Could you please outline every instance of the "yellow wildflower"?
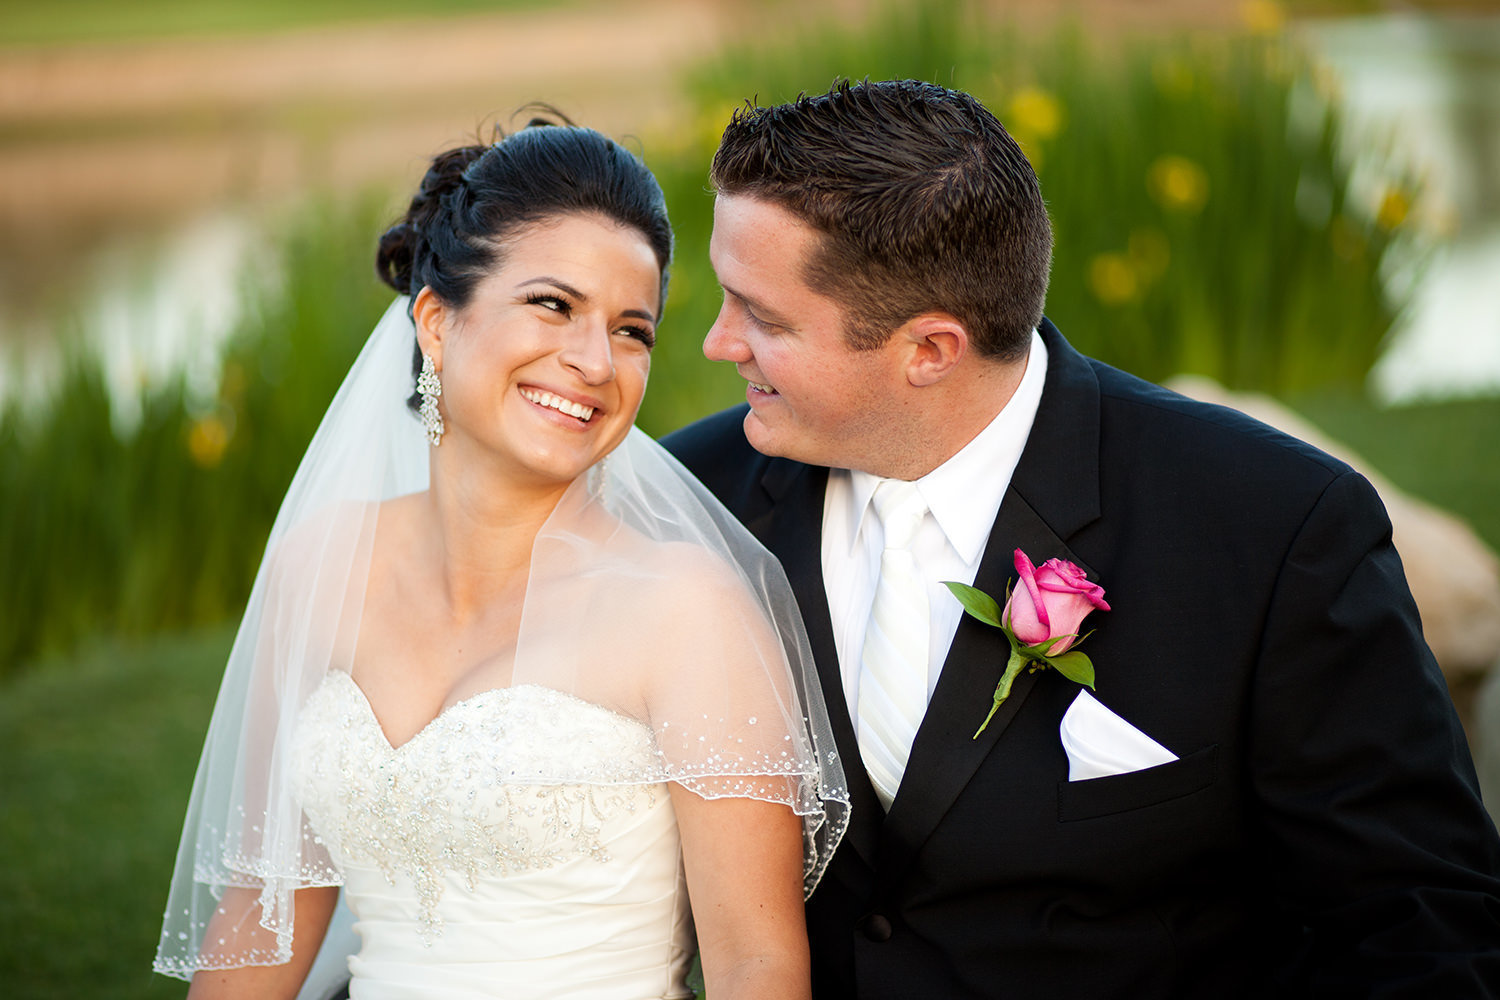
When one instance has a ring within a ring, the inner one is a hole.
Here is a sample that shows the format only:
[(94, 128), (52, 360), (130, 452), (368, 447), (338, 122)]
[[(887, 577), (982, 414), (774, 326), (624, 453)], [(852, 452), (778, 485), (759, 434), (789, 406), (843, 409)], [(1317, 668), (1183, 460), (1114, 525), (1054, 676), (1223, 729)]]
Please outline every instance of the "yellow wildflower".
[(206, 469), (216, 467), (222, 459), (232, 435), (232, 430), (228, 424), (217, 415), (210, 415), (196, 419), (188, 431), (187, 448), (192, 461), (200, 467)]
[(1054, 95), (1037, 87), (1022, 87), (1012, 96), (1007, 109), (1007, 128), (1014, 133), (1040, 140), (1047, 140), (1058, 134), (1062, 127), (1064, 118), (1062, 105)]
[(1240, 5), (1240, 12), (1243, 23), (1253, 34), (1266, 36), (1278, 34), (1285, 24), (1285, 12), (1282, 6), (1274, 0), (1244, 0)]
[(1148, 169), (1147, 186), (1153, 198), (1164, 207), (1171, 210), (1194, 213), (1202, 208), (1208, 197), (1209, 181), (1205, 170), (1192, 160), (1177, 155), (1168, 155), (1157, 158)]
[(1137, 273), (1126, 256), (1118, 253), (1104, 253), (1093, 257), (1089, 265), (1088, 282), (1091, 290), (1101, 303), (1112, 306), (1124, 305), (1137, 299), (1140, 292), (1140, 283)]
[(1411, 209), (1410, 198), (1398, 188), (1391, 187), (1385, 192), (1377, 213), (1376, 222), (1383, 230), (1390, 231), (1396, 229), (1407, 219)]

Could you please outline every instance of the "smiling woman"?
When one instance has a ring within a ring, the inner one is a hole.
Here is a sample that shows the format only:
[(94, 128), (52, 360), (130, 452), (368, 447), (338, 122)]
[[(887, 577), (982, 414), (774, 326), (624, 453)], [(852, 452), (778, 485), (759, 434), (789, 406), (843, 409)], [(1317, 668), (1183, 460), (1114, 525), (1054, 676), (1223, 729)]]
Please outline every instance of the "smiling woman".
[(529, 226), (508, 239), (503, 262), (476, 285), (468, 304), (458, 310), (447, 305), (429, 287), (417, 292), (413, 310), (419, 347), (443, 379), (444, 448), (433, 459), (456, 471), (481, 459), (506, 459), (506, 482), (519, 487), (533, 482), (559, 490), (619, 444), (633, 423), (644, 394), (661, 291), (661, 266), (641, 233), (598, 215), (568, 215), (556, 221)]
[[(378, 270), (402, 294), (381, 320), (321, 425), (279, 514), (229, 665), (198, 773), (155, 968), (192, 981), (191, 997), (320, 995), (328, 977), (352, 974), (351, 997), (684, 997), (697, 932), (706, 984), (716, 997), (807, 996), (809, 968), (801, 907), (842, 834), (848, 802), (795, 602), (777, 563), (679, 466), (632, 425), (645, 389), (672, 240), (659, 187), (637, 159), (593, 130), (537, 123), (503, 140), (440, 155), (402, 220), (381, 238)], [(328, 930), (340, 893), (359, 921), (360, 946)]]

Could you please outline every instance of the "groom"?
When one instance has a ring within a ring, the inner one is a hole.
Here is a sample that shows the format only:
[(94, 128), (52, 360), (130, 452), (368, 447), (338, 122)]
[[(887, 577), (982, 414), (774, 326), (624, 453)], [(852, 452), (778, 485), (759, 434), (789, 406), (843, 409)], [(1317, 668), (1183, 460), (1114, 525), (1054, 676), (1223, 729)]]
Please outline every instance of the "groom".
[[(1500, 841), (1480, 802), (1468, 752), (1409, 595), (1382, 506), (1368, 483), (1340, 462), (1237, 413), (1192, 402), (1077, 354), (1041, 313), (1052, 249), (1049, 222), (1032, 168), (996, 119), (968, 95), (913, 81), (837, 85), (829, 94), (735, 114), (712, 164), (717, 197), (711, 255), (725, 298), (704, 353), (734, 363), (749, 385), (744, 405), (680, 430), (665, 442), (782, 561), (798, 594), (852, 792), (852, 826), (806, 911), (819, 998), (1352, 996), (1473, 997), (1500, 993)], [(1082, 627), (1097, 679), (1092, 695), (1054, 669), (1024, 674), (977, 737), (1011, 648), (1002, 632), (965, 615), (940, 581), (967, 581), (1001, 601), (1018, 576), (1019, 552), (1036, 565), (1057, 558), (1080, 566), (1105, 593)]]

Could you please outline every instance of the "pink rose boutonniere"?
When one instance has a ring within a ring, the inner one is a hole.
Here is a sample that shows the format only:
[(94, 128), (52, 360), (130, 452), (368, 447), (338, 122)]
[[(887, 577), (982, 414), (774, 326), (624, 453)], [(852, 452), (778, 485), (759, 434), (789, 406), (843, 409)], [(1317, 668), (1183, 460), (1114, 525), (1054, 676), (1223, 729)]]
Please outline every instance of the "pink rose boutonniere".
[(972, 586), (950, 581), (944, 582), (970, 615), (1003, 631), (1012, 647), (1005, 671), (995, 689), (991, 709), (973, 738), (980, 736), (1002, 703), (1007, 699), (1014, 681), (1024, 669), (1035, 670), (1053, 667), (1070, 680), (1094, 689), (1094, 668), (1089, 658), (1074, 647), (1086, 637), (1078, 634), (1083, 619), (1094, 610), (1109, 610), (1102, 587), (1089, 581), (1081, 568), (1070, 562), (1054, 558), (1037, 568), (1021, 550), (1015, 550), (1014, 561), (1020, 585), (1008, 590), (1004, 613), (993, 598)]

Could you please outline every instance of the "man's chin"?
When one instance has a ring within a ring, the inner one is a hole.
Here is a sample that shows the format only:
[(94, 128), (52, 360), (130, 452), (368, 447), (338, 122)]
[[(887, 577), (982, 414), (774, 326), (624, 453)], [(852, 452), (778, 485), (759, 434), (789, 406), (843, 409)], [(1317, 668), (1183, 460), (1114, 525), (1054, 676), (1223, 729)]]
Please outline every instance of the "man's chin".
[(812, 465), (829, 465), (830, 456), (817, 448), (810, 442), (792, 433), (784, 426), (772, 426), (752, 409), (744, 416), (743, 429), (748, 443), (756, 450), (766, 456), (784, 458)]
[(775, 432), (757, 413), (753, 408), (746, 413), (743, 423), (743, 428), (748, 444), (763, 454), (773, 457), (799, 458), (794, 452), (788, 449), (787, 435)]

